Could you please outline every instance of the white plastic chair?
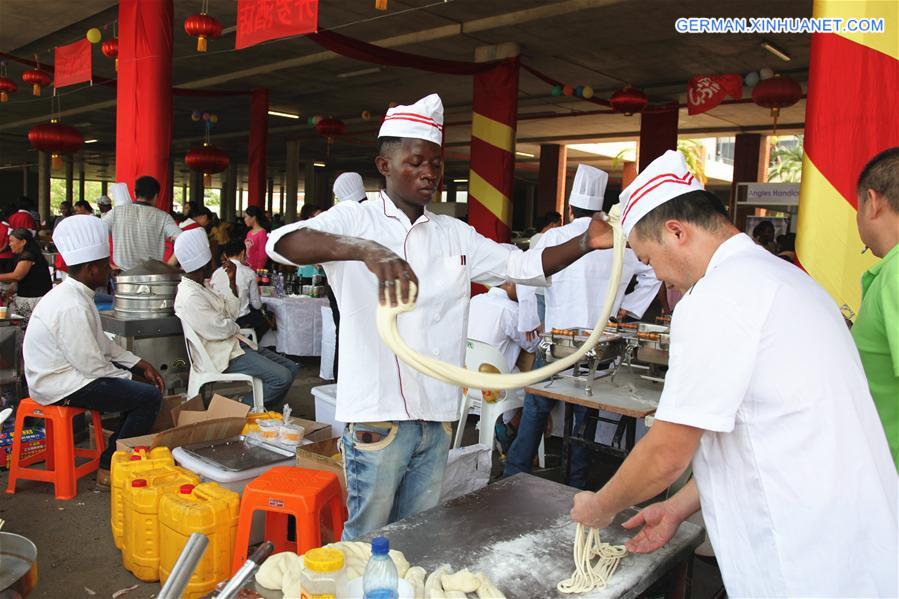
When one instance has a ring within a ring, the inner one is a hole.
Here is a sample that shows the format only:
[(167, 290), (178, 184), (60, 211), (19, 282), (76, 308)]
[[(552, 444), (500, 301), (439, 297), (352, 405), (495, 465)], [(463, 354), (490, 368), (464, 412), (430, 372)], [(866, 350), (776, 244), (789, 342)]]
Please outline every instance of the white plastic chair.
[[(465, 423), (470, 410), (477, 408), (480, 412), (480, 419), (477, 427), (479, 431), (479, 443), (494, 449), (495, 424), (504, 412), (523, 407), (523, 399), (518, 389), (501, 392), (500, 400), (490, 403), (483, 400), (481, 389), (468, 389), (468, 392), (463, 394), (459, 421), (454, 441), (453, 448), (458, 448), (461, 444)], [(465, 360), (466, 369), (478, 371), (482, 364), (489, 364), (503, 374), (509, 372), (503, 356), (496, 348), (479, 341), (468, 339)], [(538, 461), (540, 469), (545, 467), (545, 453), (544, 440), (542, 437), (538, 450)]]
[(258, 341), (256, 335), (255, 330), (251, 328), (242, 328), (239, 330), (239, 334), (258, 346)]
[(247, 374), (235, 373), (221, 373), (216, 370), (197, 333), (182, 319), (181, 321), (188, 357), (191, 364), (187, 393), (192, 398), (199, 394), (204, 385), (215, 382), (244, 382), (251, 385), (254, 405), (252, 412), (265, 412), (262, 380)]

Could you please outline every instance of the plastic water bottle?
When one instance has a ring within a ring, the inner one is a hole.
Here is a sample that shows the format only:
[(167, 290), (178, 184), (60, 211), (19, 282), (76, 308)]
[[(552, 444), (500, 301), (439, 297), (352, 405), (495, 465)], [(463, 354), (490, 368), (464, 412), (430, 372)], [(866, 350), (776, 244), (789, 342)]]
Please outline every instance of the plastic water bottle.
[(363, 583), (364, 599), (396, 599), (398, 595), (398, 579), (396, 567), (389, 555), (389, 540), (384, 536), (373, 538), (372, 545), (372, 555), (366, 567), (363, 577)]

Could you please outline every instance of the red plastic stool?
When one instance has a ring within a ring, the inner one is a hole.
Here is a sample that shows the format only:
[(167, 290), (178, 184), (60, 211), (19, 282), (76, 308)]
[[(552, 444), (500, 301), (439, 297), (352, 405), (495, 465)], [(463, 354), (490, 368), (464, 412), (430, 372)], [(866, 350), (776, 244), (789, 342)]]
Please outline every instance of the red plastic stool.
[[(320, 523), (323, 510), (328, 509), (331, 526), (338, 540), (341, 536), (347, 515), (338, 478), (334, 473), (288, 466), (276, 466), (249, 483), (243, 491), (232, 568), (235, 572), (246, 561), (254, 511), (265, 511), (265, 539), (275, 544), (275, 552), (292, 551), (301, 554), (322, 544)], [(296, 543), (287, 540), (288, 515), (294, 516), (296, 523)]]
[[(28, 398), (21, 400), (16, 412), (15, 430), (7, 493), (14, 494), (17, 480), (22, 479), (53, 483), (57, 500), (68, 500), (77, 496), (77, 480), (98, 470), (100, 457), (105, 448), (100, 412), (92, 411), (96, 449), (83, 449), (75, 447), (73, 435), (73, 419), (88, 410), (77, 408), (52, 405), (44, 406)], [(22, 435), (25, 418), (45, 419), (45, 449), (27, 458), (21, 458)], [(44, 469), (27, 467), (42, 461), (46, 463)], [(76, 458), (88, 458), (86, 462), (76, 466)]]

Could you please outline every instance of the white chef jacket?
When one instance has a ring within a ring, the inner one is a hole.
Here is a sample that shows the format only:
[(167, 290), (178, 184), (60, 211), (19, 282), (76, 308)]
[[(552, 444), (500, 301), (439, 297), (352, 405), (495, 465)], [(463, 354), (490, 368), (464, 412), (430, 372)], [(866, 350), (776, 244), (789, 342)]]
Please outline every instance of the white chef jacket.
[(704, 275), (677, 305), (673, 314), (669, 366), (656, 419), (705, 429), (693, 465), (704, 517), (727, 591), (730, 597), (897, 597), (897, 478), (887, 443), (870, 395), (860, 359), (841, 314), (830, 297), (807, 274), (755, 244), (746, 234), (737, 234), (717, 248)]
[(174, 306), (176, 315), (199, 336), (215, 368), (220, 372), (226, 370), (231, 359), (241, 356), (244, 352), (239, 345), (239, 327), (236, 322), (239, 306), (239, 299), (235, 297), (229, 286), (226, 291), (220, 292), (201, 285), (186, 277), (182, 277), (178, 287)]
[[(417, 351), (459, 366), (463, 365), (471, 281), (497, 286), (509, 279), (536, 285), (546, 285), (542, 264), (542, 250), (525, 252), (501, 245), (478, 234), (472, 227), (457, 219), (427, 211), (413, 223), (394, 204), (384, 191), (377, 198), (363, 203), (342, 202), (313, 218), (281, 227), (270, 235), (266, 249), (272, 259), (287, 264), (292, 264), (275, 251), (275, 245), (284, 235), (305, 227), (335, 234), (372, 240), (390, 249), (409, 263), (420, 281), (416, 309), (398, 316), (399, 331), (408, 344)], [(376, 325), (378, 301), (377, 280), (361, 261), (342, 261), (323, 264), (341, 310), (339, 341), (341, 375), (338, 380), (336, 418), (344, 422), (364, 422), (402, 420), (458, 421), (460, 393), (458, 387), (435, 380), (405, 365), (381, 341)]]
[[(545, 329), (562, 328), (594, 328), (604, 303), (613, 263), (613, 249), (590, 252), (553, 276), (552, 285), (545, 290), (546, 311), (545, 320)], [(656, 295), (661, 284), (650, 267), (640, 262), (632, 250), (626, 249), (619, 289), (610, 315), (615, 316), (622, 307), (638, 319), (642, 316)], [(556, 246), (583, 234), (588, 229), (592, 217), (581, 217), (564, 226), (550, 229), (538, 241), (535, 247), (540, 248)], [(522, 306), (536, 306), (532, 299), (534, 293), (533, 288), (518, 287), (519, 299)], [(531, 311), (530, 318), (523, 318), (519, 330), (533, 330), (540, 324), (531, 308), (522, 308)], [(625, 296), (626, 288), (635, 274), (637, 278), (636, 288)]]
[(509, 372), (514, 372), (521, 349), (532, 353), (540, 343), (540, 338), (536, 337), (528, 342), (524, 333), (518, 330), (518, 303), (510, 299), (504, 289), (494, 286), (486, 293), (478, 295), (471, 299), (469, 313), (468, 338), (485, 343), (497, 349), (503, 355)]
[[(250, 307), (261, 310), (262, 304), (258, 289), (258, 285), (255, 272), (238, 260), (231, 258), (236, 267), (235, 284), (238, 290), (239, 302), (238, 318), (245, 316), (250, 313)], [(210, 281), (211, 287), (221, 294), (232, 294), (230, 287), (230, 281), (226, 272), (223, 268), (219, 267), (213, 274)]]
[(72, 277), (67, 277), (65, 281), (58, 285), (44, 296), (34, 309), (24, 338), (23, 351), (24, 369), (32, 400), (43, 405), (49, 405), (60, 401), (98, 378), (114, 378), (131, 379), (131, 372), (115, 366), (113, 361), (127, 368), (135, 367), (140, 358), (111, 341), (105, 334), (94, 301), (95, 292)]

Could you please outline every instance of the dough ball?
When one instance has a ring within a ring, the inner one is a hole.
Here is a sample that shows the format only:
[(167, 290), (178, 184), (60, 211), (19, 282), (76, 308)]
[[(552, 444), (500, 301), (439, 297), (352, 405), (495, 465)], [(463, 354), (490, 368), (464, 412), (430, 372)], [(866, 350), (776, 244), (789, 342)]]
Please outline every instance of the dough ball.
[(453, 574), (442, 574), (441, 581), (444, 591), (459, 591), (463, 593), (475, 592), (481, 584), (481, 580), (467, 569), (464, 569)]
[(282, 588), (282, 580), (286, 572), (294, 573), (298, 576), (303, 567), (303, 558), (297, 555), (293, 552), (288, 551), (272, 555), (261, 565), (255, 576), (255, 581), (266, 589), (277, 590)]
[(411, 565), (407, 560), (402, 552), (397, 550), (390, 550), (389, 555), (396, 566), (397, 572), (399, 578), (404, 578)]

